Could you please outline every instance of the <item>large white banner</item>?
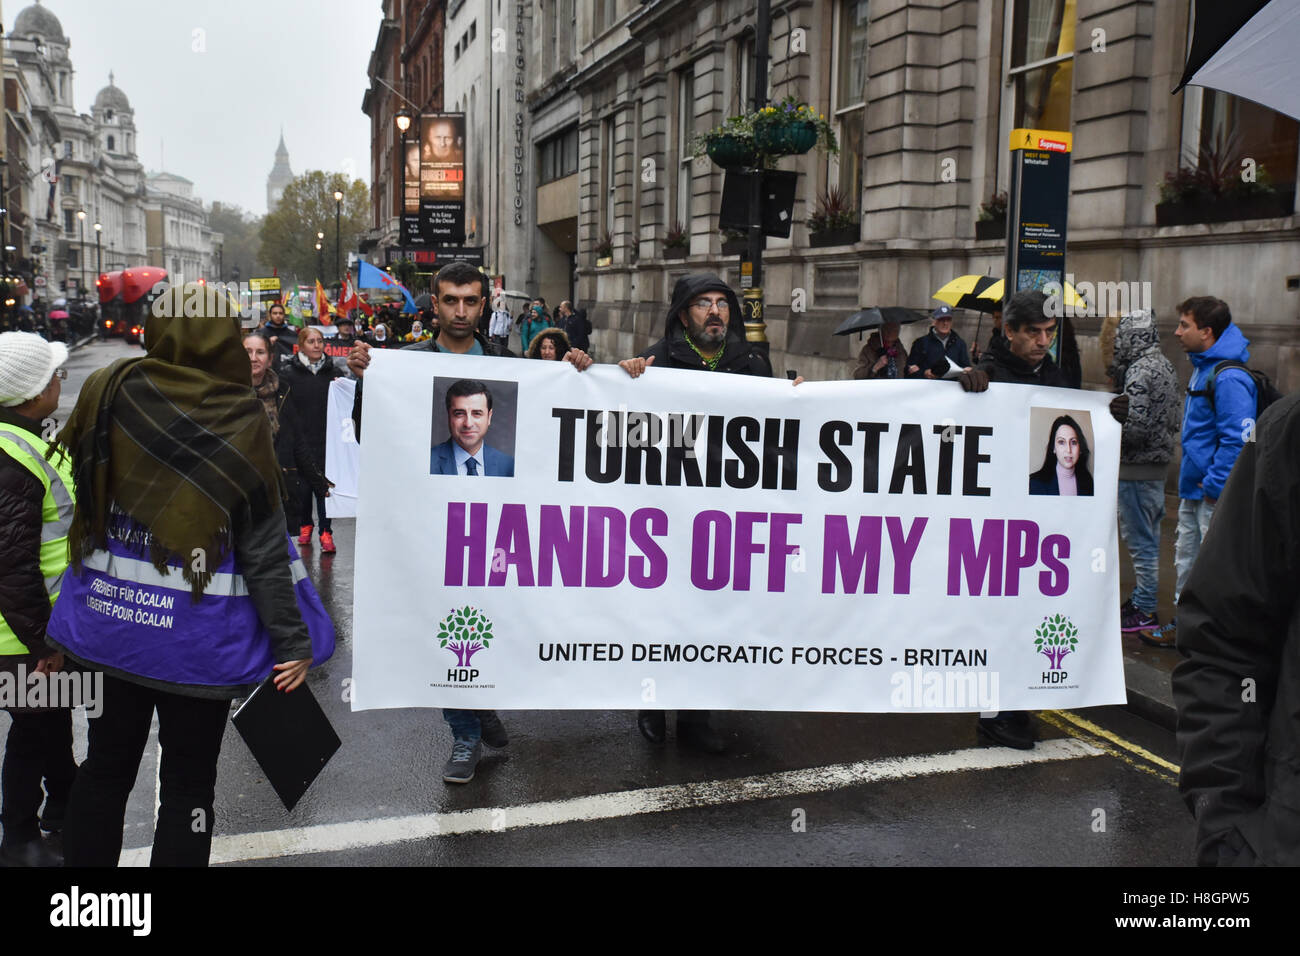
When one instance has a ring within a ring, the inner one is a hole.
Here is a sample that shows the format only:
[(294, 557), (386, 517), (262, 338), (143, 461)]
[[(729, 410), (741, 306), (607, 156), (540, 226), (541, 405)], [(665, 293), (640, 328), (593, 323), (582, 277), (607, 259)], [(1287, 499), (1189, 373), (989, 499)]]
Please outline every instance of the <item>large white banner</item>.
[(656, 369), (635, 380), (613, 365), (578, 372), (565, 363), (375, 350), (366, 380), (356, 552), (353, 707), (704, 709), (820, 711), (982, 711), (1090, 706), (1125, 702), (1119, 624), (1116, 495), (1120, 430), (1102, 393), (1009, 385), (970, 395), (948, 382), (808, 382)]

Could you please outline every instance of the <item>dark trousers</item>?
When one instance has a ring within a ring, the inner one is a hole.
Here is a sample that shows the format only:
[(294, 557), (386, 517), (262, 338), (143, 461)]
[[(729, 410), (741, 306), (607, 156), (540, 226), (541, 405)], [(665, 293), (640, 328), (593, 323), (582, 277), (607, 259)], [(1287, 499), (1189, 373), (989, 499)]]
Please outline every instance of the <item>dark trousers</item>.
[(50, 829), (57, 829), (62, 825), (77, 769), (73, 754), (71, 710), (66, 709), (11, 713), (12, 722), (7, 739), (0, 778), (3, 806), (0, 812), (4, 844), (22, 843), (38, 837), (41, 804), (45, 802), (44, 820)]
[(121, 850), (125, 812), (129, 794), (135, 783), (155, 707), (158, 713), (161, 751), (159, 812), (151, 860), (151, 866), (207, 866), (214, 820), (213, 806), (218, 759), (230, 701), (191, 697), (148, 688), (105, 674), (102, 714), (89, 722), (89, 754), (78, 772), (72, 792), (63, 839), (66, 866), (116, 867)]
[(300, 481), (300, 500), (301, 526), (313, 526), (313, 516), (312, 509), (314, 500), (319, 521), (318, 527), (321, 532), (332, 532), (332, 526), (330, 520), (327, 516), (325, 498), (314, 493), (307, 481)]

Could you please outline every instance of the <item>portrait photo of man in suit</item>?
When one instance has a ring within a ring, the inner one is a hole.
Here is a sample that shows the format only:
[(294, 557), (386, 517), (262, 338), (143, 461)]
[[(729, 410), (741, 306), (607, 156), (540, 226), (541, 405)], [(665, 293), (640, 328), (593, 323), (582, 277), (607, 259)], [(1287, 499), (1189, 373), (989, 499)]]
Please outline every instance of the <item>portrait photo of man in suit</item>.
[(449, 438), (431, 448), (430, 474), (501, 477), (514, 477), (514, 457), (488, 445), (486, 441), (492, 423), (493, 397), (488, 385), (480, 381), (463, 379), (457, 381), (448, 388), (445, 398)]

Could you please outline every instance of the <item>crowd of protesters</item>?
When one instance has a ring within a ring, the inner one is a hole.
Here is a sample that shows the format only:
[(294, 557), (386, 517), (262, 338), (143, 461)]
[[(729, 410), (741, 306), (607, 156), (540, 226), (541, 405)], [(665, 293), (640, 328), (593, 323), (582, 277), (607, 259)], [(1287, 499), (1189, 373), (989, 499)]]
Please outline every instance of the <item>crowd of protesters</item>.
[[(333, 631), (289, 538), (306, 547), (317, 529), (322, 553), (336, 550), (326, 509), (325, 438), (329, 387), (341, 375), (356, 379), (353, 424), (361, 438), (365, 377), (373, 348), (514, 358), (510, 337), (518, 334), (520, 356), (590, 368), (591, 322), (585, 310), (535, 297), (515, 316), (477, 268), (454, 261), (436, 275), (431, 304), (413, 315), (383, 307), (361, 328), (340, 318), (331, 356), (320, 328), (291, 326), (279, 304), (249, 333), (221, 320), (214, 293), (206, 292), (204, 317), (181, 308), (182, 289), (171, 290), (175, 308), (147, 325), (144, 358), (118, 361), (86, 381), (72, 417), (53, 442), (40, 425), (57, 405), (67, 348), (25, 333), (0, 334), (0, 514), (0, 668), (46, 673), (73, 666), (105, 674), (104, 716), (92, 723), (88, 756), (78, 770), (72, 755), (69, 709), (13, 710), (2, 780), (0, 864), (117, 863), (124, 813), (152, 713), (159, 713), (164, 758), (154, 864), (206, 864), (213, 831), (190, 826), (195, 808), (211, 820), (217, 763), (229, 703), (269, 676), (278, 690), (290, 691), (333, 650)], [(1294, 401), (1286, 400), (1260, 423), (1261, 445), (1254, 442), (1255, 415), (1271, 398), (1225, 302), (1200, 296), (1178, 304), (1176, 335), (1193, 368), (1185, 398), (1150, 310), (1112, 316), (1102, 325), (1102, 351), (1115, 393), (1109, 409), (1122, 426), (1117, 515), (1137, 579), (1121, 610), (1121, 629), (1156, 647), (1179, 647), (1188, 658), (1176, 675), (1185, 794), (1198, 822), (1202, 863), (1267, 859), (1269, 838), (1292, 822), (1261, 815), (1260, 754), (1292, 729), (1263, 723), (1213, 689), (1253, 667), (1280, 708), (1300, 692), (1300, 678), (1282, 646), (1297, 613), (1291, 587), (1295, 541)], [(986, 347), (972, 350), (955, 330), (950, 306), (933, 310), (930, 327), (904, 349), (898, 324), (885, 323), (865, 342), (852, 373), (855, 379), (952, 380), (973, 395), (995, 383), (1080, 388), (1081, 364), (1072, 333), (1041, 292), (1021, 291), (1006, 299)], [(658, 341), (618, 365), (634, 380), (652, 366), (771, 377), (768, 344), (747, 341), (737, 294), (717, 276), (697, 274), (676, 281)], [(107, 577), (122, 585), (147, 582), (189, 591), (165, 649), (128, 622), (108, 628), (85, 609), (85, 597)], [(1052, 423), (1028, 494), (1097, 494), (1086, 430), (1063, 414)], [(473, 780), (484, 747), (507, 746), (507, 729), (495, 711), (443, 710), (453, 743), (442, 780), (459, 785)], [(1159, 562), (1165, 486), (1181, 421), (1175, 599), (1184, 621), (1159, 620)], [(514, 465), (485, 442), (486, 423), (449, 442), (438, 473), (491, 474)], [(977, 720), (977, 737), (986, 744), (1030, 749), (1036, 736), (1029, 712), (1003, 712)], [(682, 711), (675, 718), (678, 743), (709, 753), (722, 753), (728, 740), (706, 711)], [(491, 421), (490, 388), (472, 381), (448, 402), (448, 414)], [(651, 744), (665, 743), (667, 712), (641, 710), (635, 724)], [(1256, 740), (1249, 754), (1223, 742), (1225, 728)], [(214, 588), (214, 576), (238, 578), (241, 588)], [(1200, 550), (1216, 555), (1214, 571), (1195, 559)], [(202, 567), (184, 559), (198, 551), (210, 556)], [(1240, 649), (1233, 643), (1241, 628), (1252, 631)]]

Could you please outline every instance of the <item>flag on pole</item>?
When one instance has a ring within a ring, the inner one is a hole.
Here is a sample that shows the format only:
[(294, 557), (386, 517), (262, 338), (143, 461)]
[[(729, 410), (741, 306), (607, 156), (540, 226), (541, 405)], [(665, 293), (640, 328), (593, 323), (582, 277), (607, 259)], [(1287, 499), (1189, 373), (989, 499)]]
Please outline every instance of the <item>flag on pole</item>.
[(304, 322), (299, 310), (300, 300), (299, 286), (296, 281), (291, 289), (285, 288), (281, 304), (285, 310), (287, 320), (293, 325), (300, 328), (304, 326)]
[(400, 291), (406, 300), (403, 312), (413, 313), (418, 311), (410, 292), (390, 275), (367, 262), (361, 261), (359, 265), (358, 274), (358, 287), (364, 289), (384, 288)]
[(326, 325), (333, 324), (330, 315), (330, 306), (324, 289), (318, 278), (315, 285), (315, 302), (317, 323)]
[(348, 316), (351, 310), (358, 308), (358, 300), (352, 282), (349, 269), (345, 274), (344, 282), (341, 288), (337, 309), (339, 316), (344, 317)]

